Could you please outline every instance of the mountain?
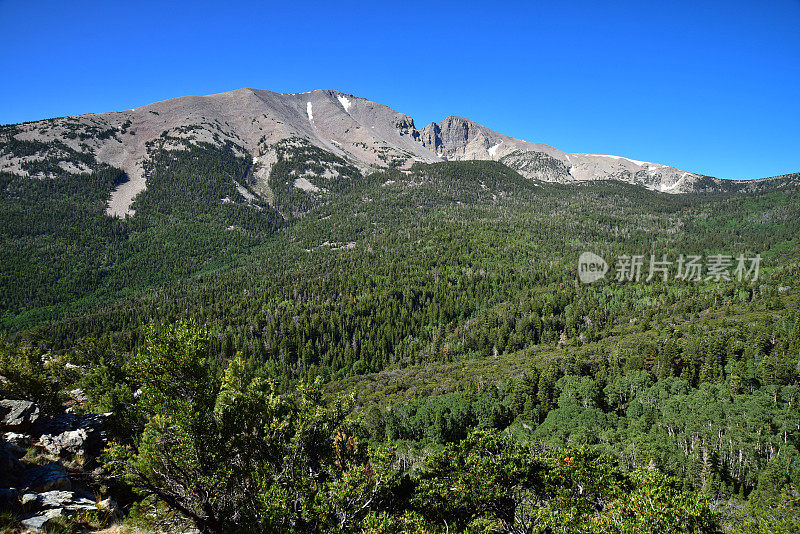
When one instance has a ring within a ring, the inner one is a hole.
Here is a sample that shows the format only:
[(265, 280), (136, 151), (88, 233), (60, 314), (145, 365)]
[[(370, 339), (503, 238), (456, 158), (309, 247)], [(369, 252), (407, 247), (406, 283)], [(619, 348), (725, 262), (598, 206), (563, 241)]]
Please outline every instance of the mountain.
[[(203, 143), (219, 146), (229, 145), (237, 155), (248, 155), (253, 161), (255, 177), (262, 195), (269, 200), (271, 192), (266, 182), (271, 166), (276, 160), (279, 141), (297, 139), (347, 159), (363, 169), (394, 165), (416, 158), (422, 161), (436, 161), (435, 157), (406, 134), (414, 129), (412, 119), (385, 106), (334, 91), (321, 90), (291, 95), (247, 89), (213, 95), (180, 97), (121, 112), (95, 114), (46, 120), (4, 128), (0, 161), (0, 172), (52, 175), (48, 172), (30, 172), (31, 165), (51, 158), (60, 159), (53, 172), (81, 173), (89, 169), (84, 159), (89, 158), (124, 170), (129, 180), (114, 191), (109, 201), (109, 213), (120, 216), (132, 213), (131, 203), (135, 195), (146, 187), (146, 161), (152, 158), (156, 147), (167, 150)], [(59, 143), (30, 153), (14, 151), (17, 141), (40, 143)]]
[[(652, 190), (673, 193), (756, 191), (778, 187), (796, 187), (799, 175), (742, 182), (721, 180), (659, 164), (610, 155), (567, 153), (548, 145), (511, 138), (464, 118), (452, 116), (418, 130), (412, 118), (381, 104), (334, 90), (318, 90), (290, 95), (246, 88), (214, 95), (180, 97), (125, 111), (58, 118), (2, 127), (0, 131), (0, 172), (23, 176), (78, 175), (89, 172), (93, 165), (107, 165), (125, 172), (108, 198), (107, 213), (118, 217), (135, 214), (134, 197), (145, 189), (158, 151), (185, 150), (189, 145), (224, 148), (236, 157), (247, 158), (251, 165), (241, 177), (232, 177), (232, 184), (249, 201), (259, 199), (276, 206), (276, 184), (269, 181), (275, 163), (289, 161), (299, 162), (313, 156), (314, 165), (296, 165), (289, 185), (289, 196), (309, 197), (301, 204), (315, 203), (332, 191), (332, 181), (347, 178), (354, 168), (363, 173), (382, 168), (409, 168), (413, 163), (461, 160), (497, 160), (529, 179), (551, 182), (570, 183), (612, 179), (639, 185)], [(297, 210), (296, 206), (278, 207), (284, 217)]]

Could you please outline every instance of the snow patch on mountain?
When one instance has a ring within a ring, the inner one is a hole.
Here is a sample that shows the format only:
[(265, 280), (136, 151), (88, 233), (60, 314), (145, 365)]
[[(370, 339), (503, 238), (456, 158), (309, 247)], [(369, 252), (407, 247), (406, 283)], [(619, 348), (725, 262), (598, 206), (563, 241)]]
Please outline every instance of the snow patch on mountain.
[(346, 112), (349, 112), (350, 106), (351, 108), (352, 103), (348, 98), (342, 95), (338, 95), (337, 98)]
[(313, 122), (313, 107), (311, 102), (307, 102), (307, 106), (306, 107), (308, 118), (310, 122)]

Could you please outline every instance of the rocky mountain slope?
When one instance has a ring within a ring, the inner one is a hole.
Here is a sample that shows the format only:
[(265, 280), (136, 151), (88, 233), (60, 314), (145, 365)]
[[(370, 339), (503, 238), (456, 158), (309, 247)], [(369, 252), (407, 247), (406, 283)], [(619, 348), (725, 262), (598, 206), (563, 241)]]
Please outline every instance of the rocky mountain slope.
[(408, 168), (416, 161), (497, 160), (530, 179), (564, 183), (612, 179), (640, 185), (652, 190), (672, 193), (753, 190), (799, 183), (797, 174), (775, 180), (740, 182), (720, 180), (663, 165), (609, 155), (566, 153), (551, 146), (511, 138), (464, 118), (452, 116), (418, 130), (412, 118), (383, 105), (333, 90), (319, 90), (289, 95), (247, 88), (213, 95), (180, 97), (125, 111), (59, 118), (2, 127), (0, 131), (0, 172), (26, 176), (50, 177), (61, 174), (81, 175), (102, 164), (123, 170), (128, 179), (117, 185), (108, 200), (107, 214), (122, 217), (134, 214), (133, 199), (147, 187), (148, 162), (161, 150), (182, 150), (200, 144), (223, 147), (253, 162), (248, 172), (249, 188), (232, 177), (235, 186), (246, 198), (258, 197), (272, 204), (274, 185), (269, 180), (273, 166), (286, 157), (286, 147), (298, 148), (312, 146), (331, 154), (293, 176), (292, 186), (299, 193), (314, 197), (326, 193), (325, 181), (343, 175), (344, 166), (365, 172), (385, 167)]
[[(40, 414), (40, 406), (30, 401), (4, 398), (0, 403), (0, 492), (0, 509), (10, 512), (17, 518), (21, 528), (29, 532), (51, 532), (66, 521), (83, 518), (102, 524), (112, 521), (120, 513), (113, 499), (99, 497), (104, 470), (98, 458), (106, 444), (105, 420), (110, 414), (77, 415), (73, 412), (75, 404), (64, 413)], [(86, 398), (80, 390), (75, 391), (82, 398), (77, 402), (85, 402)]]

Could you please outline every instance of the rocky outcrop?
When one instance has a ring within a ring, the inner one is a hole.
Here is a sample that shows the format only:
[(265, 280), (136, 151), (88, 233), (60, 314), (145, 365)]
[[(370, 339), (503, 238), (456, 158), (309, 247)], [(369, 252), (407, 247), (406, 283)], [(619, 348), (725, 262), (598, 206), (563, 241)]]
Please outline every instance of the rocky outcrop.
[(420, 141), (423, 146), (429, 149), (438, 155), (442, 153), (441, 149), (442, 143), (440, 135), (441, 129), (437, 123), (432, 123), (420, 130)]
[(101, 414), (82, 415), (72, 414), (63, 414), (47, 420), (36, 428), (41, 434), (39, 441), (43, 448), (51, 454), (60, 457), (78, 455), (85, 457), (93, 456), (99, 453), (105, 443), (106, 435), (102, 429), (107, 415)]
[(552, 182), (567, 183), (574, 180), (565, 164), (561, 161), (546, 154), (541, 152), (517, 150), (501, 158), (500, 162), (515, 170), (525, 177), (542, 181)]
[(51, 491), (42, 493), (24, 493), (20, 500), (23, 516), (21, 523), (27, 529), (33, 531), (46, 531), (49, 522), (58, 517), (69, 517), (77, 513), (85, 511), (92, 511), (104, 514), (109, 519), (118, 515), (116, 503), (110, 499), (96, 501), (86, 496), (70, 491)]
[(29, 401), (4, 399), (0, 401), (0, 424), (2, 428), (8, 431), (24, 431), (29, 429), (39, 418), (40, 409), (37, 405)]
[(42, 510), (60, 508), (68, 511), (89, 510), (98, 508), (95, 501), (88, 498), (77, 495), (76, 492), (57, 490), (39, 493), (26, 493), (22, 495), (21, 502), (23, 509), (28, 510)]
[(63, 510), (59, 509), (51, 509), (38, 514), (34, 514), (25, 518), (21, 522), (22, 526), (30, 531), (39, 532), (46, 532), (50, 522), (54, 519), (65, 515)]
[(495, 149), (491, 150), (495, 146), (501, 146), (504, 139), (498, 134), (472, 121), (461, 117), (450, 116), (439, 123), (432, 123), (425, 128), (420, 137), (423, 145), (436, 152), (438, 157), (449, 160), (493, 159)]
[(65, 464), (84, 482), (91, 478), (91, 473), (83, 471), (103, 449), (106, 437), (103, 429), (107, 415), (101, 414), (82, 415), (66, 413), (50, 417), (41, 414), (35, 403), (22, 400), (1, 400), (0, 405), (2, 419), (0, 445), (0, 510), (9, 510), (18, 515), (24, 528), (33, 531), (46, 531), (53, 520), (60, 517), (70, 517), (85, 511), (94, 511), (106, 514), (108, 519), (117, 514), (116, 505), (109, 499), (98, 501), (79, 483), (75, 483)]
[(29, 446), (31, 442), (31, 437), (29, 434), (10, 432), (6, 432), (3, 437), (6, 442), (15, 446), (23, 448)]
[(56, 456), (74, 455), (78, 454), (85, 455), (89, 441), (89, 435), (85, 429), (78, 429), (80, 430), (67, 431), (57, 435), (43, 435), (40, 439), (41, 446), (50, 453)]
[(401, 136), (409, 136), (416, 141), (420, 141), (420, 133), (415, 127), (413, 119), (404, 115), (398, 115), (392, 119), (392, 124), (395, 129), (397, 129)]

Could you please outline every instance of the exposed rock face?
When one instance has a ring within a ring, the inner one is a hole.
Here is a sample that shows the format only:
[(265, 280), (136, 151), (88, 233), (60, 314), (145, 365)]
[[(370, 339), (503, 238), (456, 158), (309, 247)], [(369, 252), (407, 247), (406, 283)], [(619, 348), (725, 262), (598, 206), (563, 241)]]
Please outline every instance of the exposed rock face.
[(27, 493), (23, 495), (21, 501), (24, 509), (34, 510), (53, 509), (58, 508), (69, 511), (90, 510), (98, 508), (95, 501), (82, 497), (71, 491), (56, 490), (40, 493)]
[(475, 159), (491, 159), (489, 149), (498, 143), (493, 143), (492, 132), (473, 122), (463, 118), (454, 116), (450, 116), (433, 128), (429, 125), (430, 132), (436, 134), (435, 145), (441, 150), (436, 154), (443, 158), (464, 160)]
[(78, 415), (74, 414), (62, 414), (46, 421), (42, 425), (37, 425), (37, 430), (42, 433), (38, 441), (50, 454), (63, 457), (67, 456), (80, 455), (84, 457), (98, 453), (102, 448), (105, 441), (105, 434), (102, 430), (105, 419), (105, 414)]
[[(110, 499), (96, 502), (85, 488), (73, 486), (70, 476), (61, 461), (36, 466), (18, 460), (29, 452), (24, 448), (32, 445), (45, 451), (50, 455), (62, 456), (65, 460), (74, 460), (82, 456), (84, 460), (99, 452), (105, 442), (103, 427), (107, 414), (78, 415), (67, 413), (53, 417), (39, 416), (39, 408), (31, 402), (4, 400), (1, 404), (4, 408), (3, 417), (4, 425), (15, 428), (28, 427), (30, 434), (6, 431), (0, 441), (0, 510), (9, 510), (19, 516), (22, 526), (31, 531), (47, 531), (54, 517), (72, 517), (84, 511), (97, 511), (110, 518), (118, 515), (117, 505)], [(92, 475), (84, 471), (83, 475), (90, 479)]]
[(436, 154), (440, 158), (439, 154), (442, 154), (442, 150), (441, 129), (437, 123), (431, 123), (420, 131), (419, 139), (421, 144)]
[(40, 438), (40, 442), (45, 449), (50, 453), (56, 456), (60, 456), (80, 454), (84, 456), (89, 440), (89, 435), (85, 429), (80, 429), (72, 431), (67, 431), (55, 436), (51, 435), (44, 435)]
[(45, 511), (41, 513), (32, 515), (26, 518), (21, 521), (22, 526), (31, 531), (38, 532), (46, 532), (49, 523), (54, 519), (65, 515), (62, 509), (55, 508)]
[(2, 428), (8, 431), (23, 431), (28, 429), (39, 419), (39, 407), (30, 401), (5, 399), (0, 401), (0, 424)]
[(504, 156), (516, 151), (542, 153), (557, 159), (563, 159), (565, 153), (551, 146), (539, 143), (531, 143), (501, 134), (471, 120), (451, 115), (438, 123), (432, 123), (423, 129), (420, 143), (436, 152), (437, 156), (444, 160), (500, 160)]
[(420, 138), (420, 133), (415, 127), (413, 119), (406, 116), (399, 115), (392, 120), (393, 126), (401, 136), (410, 136), (415, 141), (419, 142)]
[(501, 158), (500, 162), (515, 170), (524, 176), (541, 181), (565, 183), (575, 180), (570, 174), (569, 169), (562, 161), (546, 154), (542, 152), (517, 150)]
[(4, 424), (14, 428), (29, 427), (30, 434), (6, 431), (0, 441), (0, 510), (10, 511), (18, 516), (23, 527), (28, 531), (45, 532), (52, 526), (51, 522), (58, 517), (70, 518), (87, 511), (98, 512), (107, 518), (118, 517), (119, 511), (115, 502), (109, 498), (96, 503), (90, 493), (80, 486), (74, 487), (69, 475), (61, 461), (33, 467), (19, 460), (29, 452), (24, 448), (33, 445), (44, 450), (49, 454), (73, 460), (82, 455), (84, 459), (99, 452), (105, 442), (103, 427), (107, 414), (79, 415), (66, 413), (53, 417), (39, 416), (39, 408), (31, 402), (6, 400), (2, 402)]
[(104, 513), (110, 518), (118, 515), (117, 505), (113, 500), (107, 499), (97, 502), (89, 498), (70, 491), (50, 491), (41, 493), (24, 493), (19, 500), (24, 515), (21, 523), (30, 530), (37, 531), (46, 531), (49, 522), (56, 517), (70, 517), (80, 512), (87, 511), (95, 511)]
[(27, 434), (11, 432), (7, 432), (4, 434), (4, 438), (7, 443), (14, 445), (18, 447), (27, 447), (31, 442), (31, 436)]
[(65, 432), (73, 431), (82, 429), (88, 432), (101, 430), (104, 425), (108, 414), (89, 414), (83, 415), (68, 413), (60, 414), (48, 419), (40, 421), (40, 424), (36, 425), (35, 430), (42, 435), (58, 435)]

